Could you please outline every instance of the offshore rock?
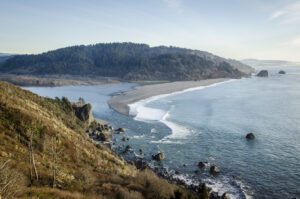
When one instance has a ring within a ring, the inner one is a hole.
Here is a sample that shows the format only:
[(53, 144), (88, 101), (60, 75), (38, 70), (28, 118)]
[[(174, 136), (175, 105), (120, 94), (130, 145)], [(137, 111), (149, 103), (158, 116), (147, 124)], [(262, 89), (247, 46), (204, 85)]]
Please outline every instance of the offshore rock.
[(259, 77), (268, 77), (268, 71), (266, 70), (262, 70), (256, 75)]

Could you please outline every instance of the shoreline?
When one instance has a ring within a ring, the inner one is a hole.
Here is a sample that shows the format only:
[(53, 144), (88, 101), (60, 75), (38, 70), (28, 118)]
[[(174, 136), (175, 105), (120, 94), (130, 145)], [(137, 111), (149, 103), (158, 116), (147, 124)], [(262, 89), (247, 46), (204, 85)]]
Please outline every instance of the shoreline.
[(0, 81), (5, 81), (11, 83), (15, 85), (26, 87), (56, 87), (65, 86), (86, 85), (98, 85), (107, 84), (120, 83), (120, 80), (112, 78), (97, 76), (93, 76), (59, 75), (20, 75), (8, 74), (0, 73)]
[(199, 87), (203, 87), (218, 83), (224, 82), (230, 80), (229, 78), (221, 78), (217, 79), (209, 79), (197, 81), (180, 81), (167, 83), (138, 86), (132, 90), (112, 96), (107, 102), (109, 107), (114, 110), (121, 114), (129, 116), (130, 114), (130, 105), (142, 100), (145, 100), (152, 97), (164, 95), (169, 95), (173, 93), (181, 92), (185, 91), (193, 90)]

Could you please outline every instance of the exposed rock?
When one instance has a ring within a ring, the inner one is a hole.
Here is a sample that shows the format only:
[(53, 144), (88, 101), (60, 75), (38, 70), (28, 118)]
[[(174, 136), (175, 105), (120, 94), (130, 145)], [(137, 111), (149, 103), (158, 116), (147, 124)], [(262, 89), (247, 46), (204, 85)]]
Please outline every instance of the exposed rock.
[(91, 104), (85, 104), (82, 106), (80, 106), (76, 104), (75, 104), (72, 106), (75, 112), (76, 117), (80, 120), (84, 122), (88, 122), (88, 124), (92, 124), (90, 123), (95, 120), (94, 119), (92, 112), (92, 108)]
[(253, 133), (249, 133), (246, 135), (246, 139), (251, 140), (255, 139), (255, 135)]
[(205, 168), (207, 163), (201, 161), (198, 163), (198, 167), (202, 169)]
[(135, 165), (137, 169), (143, 170), (147, 168), (148, 167), (148, 163), (144, 160), (142, 159), (138, 159), (134, 161), (134, 165)]
[(110, 142), (112, 138), (112, 135), (108, 132), (100, 132), (98, 136), (97, 137), (100, 141), (105, 142)]
[(125, 142), (130, 140), (129, 139), (128, 137), (122, 137), (122, 139), (121, 140)]
[(125, 131), (125, 129), (123, 128), (120, 128), (116, 129), (116, 132), (120, 133), (124, 133)]
[(256, 75), (259, 77), (268, 77), (268, 71), (266, 70), (262, 70)]
[(143, 154), (143, 150), (141, 149), (139, 149), (139, 153), (142, 155)]
[(286, 72), (282, 70), (281, 70), (277, 73), (282, 74), (286, 74)]
[(157, 161), (161, 161), (165, 159), (165, 156), (164, 152), (160, 152), (157, 154), (152, 156), (152, 159)]
[(124, 154), (128, 153), (131, 149), (131, 146), (129, 145), (127, 145), (124, 150), (123, 152)]
[(214, 165), (210, 167), (210, 174), (213, 175), (218, 175), (220, 173), (220, 169), (216, 166)]

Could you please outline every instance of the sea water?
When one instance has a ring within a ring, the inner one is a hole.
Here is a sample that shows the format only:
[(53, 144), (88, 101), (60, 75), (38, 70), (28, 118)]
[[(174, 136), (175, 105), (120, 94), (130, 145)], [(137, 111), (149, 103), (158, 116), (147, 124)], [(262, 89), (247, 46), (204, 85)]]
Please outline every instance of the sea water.
[[(131, 117), (124, 116), (108, 108), (106, 102), (112, 94), (133, 88), (134, 84), (123, 84), (92, 86), (73, 86), (50, 88), (27, 88), (41, 95), (50, 97), (61, 96), (66, 96), (73, 100), (83, 97), (86, 101), (92, 103), (95, 116), (109, 121), (116, 127), (125, 127), (127, 130), (126, 134), (130, 139), (128, 143), (121, 141), (123, 135), (115, 136), (114, 140), (121, 148), (129, 144), (137, 155), (142, 148), (144, 158), (150, 161), (152, 155), (160, 151), (164, 151), (166, 158), (161, 165), (171, 171), (177, 171), (176, 177), (185, 180), (189, 183), (205, 182), (215, 190), (221, 193), (226, 192), (233, 198), (285, 198), (300, 197), (300, 69), (296, 67), (285, 68), (287, 75), (277, 75), (278, 70), (270, 70), (270, 76), (266, 78), (255, 77), (229, 81), (209, 86), (146, 99), (131, 105)], [(208, 165), (217, 165), (221, 171), (220, 175), (214, 177), (209, 175), (209, 168), (199, 169), (197, 165), (199, 161), (208, 162)], [(250, 141), (245, 139), (245, 135), (250, 132), (254, 133), (256, 138)]]

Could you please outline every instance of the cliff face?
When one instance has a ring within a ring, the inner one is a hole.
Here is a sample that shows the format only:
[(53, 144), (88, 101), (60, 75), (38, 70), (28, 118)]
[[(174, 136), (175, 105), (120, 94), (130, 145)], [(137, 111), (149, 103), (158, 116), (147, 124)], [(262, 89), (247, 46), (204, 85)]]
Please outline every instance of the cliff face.
[(187, 191), (160, 178), (147, 169), (142, 171), (138, 170), (133, 166), (126, 163), (109, 149), (99, 144), (95, 145), (84, 132), (91, 118), (89, 105), (84, 106), (75, 111), (72, 104), (66, 98), (58, 99), (52, 99), (44, 98), (4, 82), (0, 82), (0, 181), (0, 197), (5, 198), (75, 198), (174, 198), (179, 194), (182, 198), (197, 197)]

